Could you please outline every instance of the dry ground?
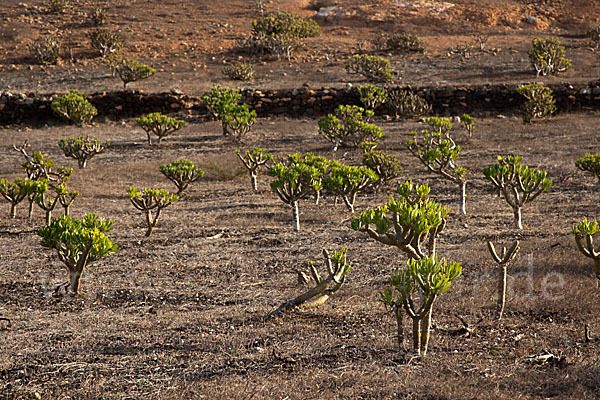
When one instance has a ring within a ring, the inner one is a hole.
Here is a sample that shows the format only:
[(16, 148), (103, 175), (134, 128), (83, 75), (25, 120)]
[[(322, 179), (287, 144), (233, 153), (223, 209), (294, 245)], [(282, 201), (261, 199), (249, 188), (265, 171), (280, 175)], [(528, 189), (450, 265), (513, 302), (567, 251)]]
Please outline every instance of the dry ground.
[[(435, 306), (431, 353), (426, 359), (401, 360), (396, 350), (394, 319), (377, 299), (392, 269), (403, 264), (406, 257), (351, 230), (347, 211), (327, 197), (319, 207), (307, 201), (301, 203), (302, 232), (292, 233), (291, 212), (268, 189), (268, 177), (260, 177), (261, 193), (252, 194), (248, 177), (234, 155), (235, 146), (222, 138), (217, 124), (192, 122), (161, 146), (149, 147), (134, 121), (108, 122), (81, 129), (54, 123), (43, 127), (14, 126), (0, 130), (0, 178), (22, 177), (21, 156), (10, 147), (26, 140), (60, 164), (76, 166), (59, 153), (58, 139), (86, 133), (111, 140), (111, 147), (82, 170), (76, 170), (68, 185), (82, 193), (71, 211), (78, 217), (91, 210), (115, 220), (113, 236), (121, 250), (85, 272), (80, 298), (52, 297), (52, 288), (66, 280), (66, 273), (54, 253), (42, 249), (34, 231), (44, 223), (39, 208), (30, 222), (22, 205), (17, 220), (8, 219), (8, 203), (0, 203), (0, 317), (11, 318), (12, 327), (0, 319), (0, 399), (27, 398), (61, 399), (266, 398), (312, 399), (335, 398), (465, 399), (532, 398), (600, 398), (600, 323), (597, 316), (600, 293), (595, 287), (591, 263), (577, 252), (569, 227), (584, 217), (598, 217), (598, 196), (593, 179), (575, 171), (574, 159), (599, 148), (596, 114), (572, 114), (527, 126), (513, 118), (478, 118), (476, 136), (470, 140), (456, 129), (470, 175), (467, 217), (452, 213), (439, 245), (440, 254), (463, 263), (464, 273)], [(127, 35), (125, 54), (158, 68), (157, 76), (130, 86), (152, 92), (177, 88), (198, 95), (215, 83), (264, 89), (361, 83), (342, 71), (345, 60), (381, 32), (415, 31), (426, 41), (425, 55), (389, 55), (404, 84), (421, 85), (532, 81), (533, 75), (525, 54), (532, 38), (558, 34), (575, 66), (565, 74), (539, 81), (589, 81), (598, 78), (596, 52), (581, 35), (588, 25), (598, 23), (600, 4), (592, 1), (457, 0), (445, 13), (436, 14), (422, 1), (423, 8), (402, 7), (403, 1), (342, 2), (359, 16), (323, 25), (324, 36), (307, 41), (310, 49), (289, 62), (253, 60), (257, 71), (255, 81), (241, 85), (221, 77), (222, 66), (244, 55), (236, 47), (257, 14), (247, 1), (80, 1), (62, 16), (48, 13), (43, 1), (4, 0), (0, 6), (0, 90), (58, 92), (78, 89), (86, 92), (118, 89), (121, 85), (110, 76), (107, 65), (94, 54), (85, 35), (91, 28), (86, 15), (93, 5), (108, 5), (115, 27)], [(500, 154), (521, 153), (527, 164), (547, 168), (555, 186), (524, 210), (525, 230), (517, 234), (510, 228), (511, 210), (483, 179), (481, 170)], [(296, 272), (308, 259), (320, 260), (321, 248), (335, 249), (346, 245), (353, 268), (344, 287), (326, 305), (264, 322), (263, 317), (286, 300), (307, 288), (297, 286)], [(172, 188), (157, 166), (181, 157), (190, 158), (208, 172), (206, 177), (191, 187), (186, 197), (165, 211), (153, 236), (143, 239), (143, 218), (125, 197), (128, 185)], [(278, 155), (307, 150), (332, 157), (328, 144), (316, 135), (316, 120), (261, 119), (242, 148), (259, 145)], [(430, 183), (433, 198), (453, 207), (458, 197), (454, 186), (424, 172), (402, 145), (411, 130), (420, 128), (417, 122), (378, 122), (388, 135), (380, 147), (397, 155), (405, 168), (403, 178)], [(519, 237), (522, 251), (512, 266), (507, 316), (501, 325), (494, 322), (495, 271), (484, 241), (507, 244)], [(47, 31), (72, 44), (74, 59), (45, 67), (29, 65), (27, 42)], [(469, 60), (447, 55), (449, 48), (471, 39), (478, 32), (490, 33), (488, 45), (500, 51), (476, 54)], [(308, 1), (273, 1), (269, 8), (314, 16)], [(567, 357), (561, 365), (529, 365), (523, 357), (547, 352)], [(390, 191), (359, 197), (358, 210), (384, 203)], [(475, 331), (469, 338), (451, 334), (462, 326), (455, 314), (463, 316)], [(348, 163), (358, 163), (358, 152), (344, 150), (334, 156)], [(588, 323), (593, 341), (584, 343), (583, 324)], [(524, 21), (529, 15), (539, 19), (537, 26)], [(380, 22), (367, 20), (380, 12)]]
[[(85, 272), (82, 295), (76, 299), (51, 297), (52, 288), (66, 279), (66, 273), (54, 254), (42, 249), (34, 232), (44, 222), (39, 208), (32, 222), (26, 219), (23, 205), (16, 220), (7, 219), (8, 205), (4, 203), (0, 217), (0, 315), (11, 318), (13, 326), (0, 332), (0, 398), (33, 398), (37, 392), (44, 398), (432, 398), (597, 398), (600, 394), (600, 324), (597, 317), (600, 293), (595, 287), (591, 263), (577, 252), (569, 227), (581, 218), (598, 216), (598, 196), (593, 179), (576, 172), (573, 159), (598, 148), (597, 115), (564, 115), (528, 126), (515, 119), (479, 119), (476, 137), (469, 140), (457, 129), (465, 164), (471, 170), (467, 217), (452, 213), (438, 249), (443, 256), (463, 262), (464, 274), (435, 307), (431, 354), (424, 360), (401, 361), (396, 350), (394, 321), (377, 298), (392, 269), (406, 262), (404, 256), (349, 229), (349, 213), (327, 197), (318, 207), (306, 200), (301, 205), (302, 232), (292, 232), (290, 210), (267, 189), (268, 177), (260, 177), (261, 193), (252, 194), (249, 181), (234, 155), (235, 146), (224, 140), (216, 123), (192, 124), (160, 146), (149, 147), (132, 120), (89, 128), (58, 126), (2, 130), (0, 176), (11, 179), (21, 175), (21, 156), (10, 147), (26, 140), (61, 164), (76, 166), (59, 153), (58, 139), (85, 133), (112, 140), (111, 148), (73, 175), (69, 185), (82, 193), (72, 208), (75, 217), (91, 211), (115, 220), (113, 236), (121, 250)], [(524, 210), (525, 230), (517, 234), (510, 228), (511, 210), (482, 178), (481, 169), (508, 151), (523, 154), (528, 164), (547, 168), (555, 186)], [(306, 289), (297, 285), (296, 271), (309, 259), (319, 260), (321, 248), (335, 249), (346, 245), (353, 268), (345, 287), (324, 306), (264, 322), (263, 317), (287, 299)], [(125, 197), (128, 185), (171, 187), (158, 171), (158, 165), (185, 156), (207, 170), (207, 177), (191, 187), (186, 197), (164, 212), (155, 234), (144, 240), (143, 219)], [(300, 150), (331, 156), (328, 145), (316, 133), (316, 120), (261, 120), (242, 148), (259, 144), (278, 155)], [(404, 177), (431, 184), (433, 198), (454, 207), (457, 188), (425, 172), (401, 145), (418, 122), (378, 122), (388, 134), (381, 148), (398, 155), (405, 167)], [(508, 314), (502, 324), (493, 323), (495, 268), (485, 248), (485, 239), (507, 244), (518, 236), (523, 249), (511, 268)], [(522, 357), (547, 352), (567, 357), (562, 366), (527, 365)], [(385, 202), (388, 192), (359, 197), (359, 210)], [(462, 326), (454, 314), (462, 315), (476, 331), (470, 338), (450, 333)], [(348, 163), (359, 161), (357, 152), (347, 151), (334, 155)], [(590, 344), (583, 341), (583, 325), (588, 322), (594, 339)]]

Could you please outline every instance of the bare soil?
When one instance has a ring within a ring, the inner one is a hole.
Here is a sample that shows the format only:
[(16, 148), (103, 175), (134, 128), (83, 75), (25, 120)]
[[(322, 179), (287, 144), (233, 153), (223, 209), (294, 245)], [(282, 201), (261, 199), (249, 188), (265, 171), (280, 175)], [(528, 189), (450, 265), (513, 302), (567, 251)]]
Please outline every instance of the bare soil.
[[(244, 143), (234, 144), (223, 138), (217, 122), (192, 122), (160, 146), (148, 146), (135, 121), (108, 122), (82, 128), (57, 124), (41, 127), (18, 126), (0, 129), (0, 178), (22, 178), (22, 156), (11, 148), (26, 141), (59, 164), (77, 168), (68, 185), (81, 193), (71, 209), (76, 218), (92, 211), (115, 220), (114, 238), (120, 250), (85, 271), (79, 297), (53, 296), (54, 288), (68, 278), (56, 254), (42, 248), (35, 233), (44, 223), (40, 208), (29, 221), (22, 203), (16, 219), (8, 219), (8, 202), (0, 203), (0, 316), (11, 320), (0, 322), (0, 399), (188, 399), (192, 398), (339, 399), (397, 398), (404, 399), (595, 399), (600, 397), (600, 298), (590, 261), (577, 252), (570, 226), (585, 217), (599, 217), (596, 181), (574, 169), (574, 160), (600, 147), (596, 114), (563, 114), (528, 126), (515, 118), (476, 118), (476, 133), (470, 140), (457, 124), (455, 129), (469, 175), (467, 216), (457, 214), (458, 188), (426, 172), (403, 146), (412, 130), (423, 128), (419, 121), (374, 121), (387, 132), (380, 148), (398, 156), (404, 168), (403, 178), (430, 183), (433, 199), (454, 208), (439, 244), (439, 254), (463, 264), (463, 274), (435, 305), (430, 354), (424, 358), (400, 358), (396, 345), (395, 320), (378, 299), (392, 270), (407, 262), (404, 255), (349, 229), (351, 214), (327, 196), (317, 206), (310, 201), (300, 202), (302, 231), (293, 233), (291, 210), (268, 189), (269, 177), (259, 176), (260, 193), (255, 194), (234, 150), (260, 146), (279, 156), (306, 150), (357, 165), (361, 154), (348, 148), (331, 154), (329, 144), (317, 135), (317, 120), (260, 119)], [(411, 29), (423, 35), (429, 50), (422, 56), (391, 55), (407, 84), (510, 82), (533, 79), (525, 52), (532, 37), (559, 34), (575, 63), (572, 72), (548, 80), (596, 79), (595, 53), (578, 34), (600, 8), (595, 2), (458, 1), (447, 13), (436, 16), (384, 2), (378, 5), (356, 2), (356, 7), (390, 13), (398, 24), (356, 18), (329, 25), (292, 64), (276, 60), (259, 66), (254, 86), (270, 88), (346, 84), (343, 62), (365, 40), (384, 30)], [(127, 53), (164, 70), (155, 77), (131, 85), (151, 92), (176, 87), (196, 94), (216, 83), (234, 84), (221, 77), (222, 60), (237, 60), (236, 42), (256, 15), (246, 2), (118, 2), (109, 3), (115, 25), (129, 33)], [(82, 15), (93, 3), (85, 1), (61, 16), (46, 13), (41, 2), (24, 4), (8, 0), (0, 8), (3, 24), (0, 87), (20, 91), (107, 90), (120, 87), (83, 38), (88, 27)], [(526, 164), (546, 169), (555, 185), (523, 210), (524, 231), (513, 232), (511, 209), (483, 178), (482, 169), (506, 153), (522, 154)], [(345, 246), (353, 269), (341, 290), (321, 307), (293, 312), (269, 321), (264, 316), (308, 287), (297, 283), (297, 271), (306, 269), (305, 261), (315, 260), (321, 268), (321, 248), (332, 250)], [(184, 156), (206, 170), (206, 177), (192, 185), (183, 198), (164, 211), (154, 234), (144, 239), (144, 217), (128, 202), (128, 186), (174, 188), (159, 172), (158, 166)], [(57, 34), (82, 38), (74, 51), (75, 61), (47, 67), (31, 66), (23, 56), (27, 40), (48, 29), (58, 29)], [(522, 251), (511, 266), (506, 316), (500, 324), (494, 321), (497, 272), (484, 244), (487, 239), (506, 246), (518, 237)], [(110, 148), (82, 169), (61, 154), (57, 143), (61, 138), (92, 134), (111, 141)], [(495, 56), (485, 52), (469, 60), (446, 56), (448, 48), (482, 30), (491, 32), (490, 46), (503, 48)], [(385, 203), (393, 189), (358, 196), (357, 211)], [(270, 7), (314, 16), (307, 2), (280, 1)], [(550, 353), (564, 361), (537, 365), (525, 362), (526, 356)], [(544, 25), (537, 28), (520, 20), (535, 12)], [(472, 332), (466, 336), (457, 315), (466, 320)], [(584, 325), (588, 323), (591, 341), (584, 340)]]

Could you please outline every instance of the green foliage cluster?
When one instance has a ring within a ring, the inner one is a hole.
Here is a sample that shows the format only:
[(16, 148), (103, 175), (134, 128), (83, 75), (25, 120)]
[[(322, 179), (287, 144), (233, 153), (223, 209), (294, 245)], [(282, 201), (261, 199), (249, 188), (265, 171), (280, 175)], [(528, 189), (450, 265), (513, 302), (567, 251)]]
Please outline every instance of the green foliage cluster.
[(543, 192), (548, 191), (552, 184), (552, 180), (547, 179), (547, 171), (539, 170), (527, 166), (521, 165), (522, 157), (511, 155), (505, 157), (499, 156), (497, 163), (484, 168), (484, 174), (485, 178), (498, 188), (505, 199), (513, 209), (514, 215), (514, 227), (519, 230), (523, 228), (521, 218), (521, 208), (526, 204), (531, 202)]
[(529, 84), (517, 88), (518, 93), (525, 97), (526, 101), (523, 103), (522, 110), (522, 118), (524, 123), (530, 123), (535, 118), (542, 118), (555, 112), (556, 110), (555, 100), (552, 94), (552, 90), (549, 88), (539, 84)]
[(176, 195), (181, 195), (182, 192), (187, 189), (189, 185), (205, 175), (205, 172), (191, 161), (187, 159), (180, 159), (167, 164), (161, 165), (159, 169), (163, 175), (174, 183), (178, 190)]
[(389, 35), (382, 33), (373, 41), (376, 47), (381, 50), (388, 50), (404, 52), (416, 52), (423, 53), (425, 48), (424, 42), (415, 34), (407, 32), (400, 33), (396, 33)]
[(583, 157), (576, 160), (575, 165), (579, 170), (586, 172), (594, 176), (598, 179), (598, 183), (600, 186), (600, 153), (593, 154), (589, 153)]
[(107, 139), (105, 143), (101, 143), (96, 136), (92, 137), (82, 135), (78, 137), (66, 138), (60, 140), (58, 145), (64, 153), (66, 157), (77, 159), (79, 168), (85, 168), (88, 161), (98, 154), (103, 153), (109, 142)]
[(461, 189), (460, 206), (460, 210), (461, 214), (466, 214), (465, 200), (466, 196), (465, 190), (466, 182), (466, 169), (455, 164), (461, 149), (455, 142), (450, 135), (452, 124), (448, 118), (442, 118), (430, 117), (426, 119), (426, 123), (432, 127), (432, 131), (425, 129), (420, 132), (412, 131), (413, 139), (407, 141), (406, 145), (410, 152), (422, 162), (430, 171), (435, 173), (454, 183), (458, 184)]
[(145, 188), (140, 191), (136, 186), (130, 186), (127, 192), (130, 199), (134, 207), (144, 212), (146, 219), (147, 229), (145, 234), (146, 238), (150, 236), (156, 226), (162, 210), (170, 205), (179, 199), (178, 195), (169, 193), (167, 190), (163, 189)]
[(252, 64), (247, 61), (241, 61), (224, 67), (222, 73), (231, 79), (235, 80), (248, 81), (252, 80), (254, 74), (254, 70)]
[(346, 71), (349, 73), (362, 74), (368, 81), (376, 83), (388, 83), (394, 81), (394, 72), (391, 68), (390, 62), (385, 58), (373, 55), (360, 55), (356, 54), (350, 58), (345, 66)]
[(28, 178), (24, 179), (17, 178), (14, 182), (10, 182), (5, 179), (0, 179), (0, 193), (11, 205), (9, 214), (10, 218), (16, 218), (16, 208), (18, 204), (26, 198), (29, 194), (33, 193), (34, 187), (34, 181)]
[(123, 87), (126, 88), (128, 83), (149, 78), (150, 77), (155, 74), (156, 70), (146, 65), (140, 63), (134, 60), (124, 59), (117, 55), (109, 58), (111, 66), (116, 74), (118, 74), (123, 83)]
[(118, 32), (104, 29), (98, 29), (90, 32), (89, 37), (91, 41), (91, 47), (99, 51), (102, 57), (106, 57), (111, 54), (123, 47), (124, 43), (124, 39), (122, 35)]
[(72, 90), (67, 94), (57, 98), (52, 102), (51, 107), (55, 114), (70, 122), (78, 125), (89, 124), (93, 118), (93, 117), (97, 115), (97, 109), (78, 91)]
[(566, 71), (571, 65), (571, 60), (564, 58), (565, 50), (564, 46), (561, 46), (559, 39), (555, 37), (551, 37), (546, 39), (540, 39), (536, 38), (532, 40), (532, 49), (527, 52), (532, 65), (536, 72), (536, 76), (539, 77), (540, 75), (544, 76)]
[(354, 213), (354, 205), (358, 193), (366, 188), (375, 184), (378, 180), (377, 174), (369, 168), (364, 166), (361, 167), (345, 165), (333, 160), (330, 165), (330, 172), (323, 180), (323, 187), (331, 192), (336, 196), (341, 197), (351, 213)]
[(366, 85), (358, 88), (358, 92), (360, 96), (360, 99), (364, 106), (369, 110), (374, 111), (380, 106), (388, 101), (388, 94), (385, 88), (379, 86), (371, 85)]
[(65, 212), (65, 216), (68, 216), (70, 207), (74, 200), (79, 196), (78, 192), (68, 190), (64, 181), (57, 184), (51, 182), (47, 179), (43, 178), (38, 180), (33, 181), (32, 193), (34, 202), (46, 212), (46, 225), (51, 224), (52, 213), (58, 204), (62, 205)]
[(160, 144), (163, 138), (170, 135), (174, 132), (180, 129), (186, 125), (185, 121), (169, 117), (157, 112), (148, 114), (146, 117), (137, 118), (136, 123), (147, 133), (148, 143), (150, 145), (152, 144), (151, 137), (151, 132), (158, 137), (158, 143)]
[(93, 213), (88, 213), (80, 220), (65, 216), (57, 218), (43, 228), (38, 230), (37, 234), (42, 238), (41, 245), (47, 248), (56, 250), (59, 258), (69, 270), (70, 276), (70, 290), (73, 295), (78, 294), (81, 276), (85, 268), (99, 259), (117, 251), (117, 245), (105, 234), (113, 229), (113, 221), (109, 219), (100, 219)]
[(29, 44), (30, 55), (37, 64), (56, 64), (60, 58), (61, 43), (59, 39), (53, 36), (47, 35), (49, 36), (43, 36), (34, 41)]
[(370, 149), (362, 153), (362, 164), (374, 171), (378, 178), (374, 185), (375, 190), (389, 183), (393, 183), (402, 173), (403, 169), (398, 159), (395, 155), (386, 153), (387, 152)]
[(410, 90), (394, 89), (390, 89), (387, 96), (388, 98), (387, 105), (391, 114), (398, 118), (413, 118), (429, 114), (433, 108), (431, 106), (426, 100)]
[(252, 53), (265, 54), (274, 54), (277, 58), (284, 57), (290, 60), (293, 53), (297, 50), (304, 48), (304, 43), (302, 39), (319, 36), (321, 33), (321, 29), (315, 21), (308, 19), (302, 18), (293, 13), (287, 12), (279, 12), (262, 16), (252, 22), (252, 31), (242, 44), (243, 47)]
[(231, 137), (234, 141), (238, 141), (246, 135), (255, 123), (257, 114), (255, 110), (250, 110), (246, 103), (240, 104), (238, 103), (241, 97), (240, 91), (234, 89), (217, 85), (209, 91), (204, 93), (201, 98), (202, 103), (213, 117), (221, 122), (222, 125), (223, 135)]
[(600, 247), (596, 248), (594, 244), (594, 237), (600, 233), (600, 224), (598, 220), (589, 220), (586, 218), (582, 221), (581, 221), (572, 227), (572, 231), (575, 237), (576, 244), (580, 252), (585, 256), (592, 259), (595, 265), (595, 273), (600, 285)]
[(468, 132), (470, 138), (472, 137), (474, 132), (476, 128), (474, 122), (474, 118), (469, 115), (465, 113), (466, 114), (462, 114), (459, 118), (467, 132)]
[(55, 12), (60, 13), (64, 12), (69, 5), (69, 0), (48, 0), (49, 6), (51, 10)]
[(319, 134), (334, 144), (333, 151), (337, 151), (339, 145), (345, 146), (358, 147), (365, 141), (372, 142), (376, 142), (384, 136), (382, 129), (368, 122), (374, 113), (361, 107), (348, 105), (340, 105), (333, 113), (320, 118), (318, 122), (319, 128)]
[(100, 7), (94, 7), (91, 12), (90, 14), (90, 18), (94, 26), (101, 26), (108, 25), (110, 22), (110, 16), (107, 9)]

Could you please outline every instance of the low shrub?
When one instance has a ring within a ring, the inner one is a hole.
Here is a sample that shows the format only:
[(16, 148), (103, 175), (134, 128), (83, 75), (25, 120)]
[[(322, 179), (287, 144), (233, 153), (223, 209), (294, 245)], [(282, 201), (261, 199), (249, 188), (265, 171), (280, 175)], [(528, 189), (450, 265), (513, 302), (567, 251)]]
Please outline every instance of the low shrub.
[(588, 173), (596, 177), (598, 181), (598, 185), (600, 188), (600, 153), (593, 154), (589, 153), (583, 157), (579, 159), (575, 162), (575, 166), (580, 170)]
[(419, 117), (431, 113), (432, 107), (426, 100), (410, 90), (392, 89), (388, 91), (388, 99), (387, 104), (390, 114), (395, 115), (396, 118), (410, 118)]
[(359, 87), (358, 90), (360, 97), (361, 102), (363, 103), (366, 109), (374, 111), (376, 109), (381, 105), (387, 102), (388, 96), (386, 89), (382, 87), (371, 85), (364, 85), (366, 86)]
[(44, 36), (29, 44), (29, 48), (30, 54), (34, 61), (38, 64), (56, 64), (60, 57), (61, 44), (59, 40), (55, 37), (51, 36)]
[(91, 41), (91, 46), (95, 49), (99, 51), (102, 57), (106, 57), (111, 54), (123, 47), (124, 43), (124, 38), (119, 32), (102, 29), (98, 29), (90, 32), (89, 37)]
[(334, 114), (329, 114), (320, 118), (318, 122), (319, 128), (319, 134), (328, 140), (333, 143), (332, 151), (337, 151), (339, 145), (351, 147), (360, 147), (363, 142), (376, 142), (384, 136), (384, 132), (378, 127), (368, 122), (374, 113), (359, 106), (341, 105), (334, 111)]
[(109, 142), (107, 139), (105, 143), (101, 143), (96, 136), (92, 138), (88, 136), (81, 136), (77, 137), (65, 138), (59, 141), (59, 146), (64, 153), (66, 157), (77, 159), (79, 168), (85, 168), (88, 161), (98, 154), (103, 153)]
[(101, 26), (108, 25), (110, 22), (110, 17), (107, 9), (100, 7), (94, 7), (89, 15), (93, 25), (96, 26)]
[(137, 125), (141, 127), (147, 134), (148, 140), (148, 144), (152, 146), (151, 135), (151, 132), (158, 137), (158, 143), (160, 144), (163, 138), (168, 136), (186, 125), (185, 121), (172, 118), (157, 112), (148, 114), (146, 117), (137, 118), (136, 121)]
[(160, 172), (168, 179), (174, 183), (178, 190), (176, 194), (180, 196), (182, 192), (187, 189), (189, 185), (204, 176), (205, 172), (200, 168), (197, 167), (192, 161), (185, 159), (179, 159), (168, 164), (160, 165)]
[(246, 61), (235, 63), (228, 66), (224, 67), (222, 73), (231, 79), (236, 80), (249, 81), (253, 78), (254, 70), (251, 63)]
[(56, 12), (60, 13), (64, 12), (69, 5), (69, 0), (50, 0), (48, 1), (50, 10)]
[(530, 123), (533, 118), (541, 118), (550, 115), (556, 111), (555, 100), (552, 94), (552, 90), (550, 88), (537, 84), (531, 84), (529, 85), (525, 85), (517, 88), (517, 92), (525, 97), (526, 100), (522, 106), (522, 118), (524, 123)]
[(227, 87), (223, 87), (219, 85), (216, 85), (212, 87), (210, 91), (203, 93), (201, 99), (202, 105), (206, 107), (213, 119), (220, 120), (222, 115), (227, 107), (238, 103), (241, 97), (240, 91), (239, 90)]
[(565, 47), (560, 45), (560, 41), (556, 37), (552, 37), (545, 39), (532, 39), (532, 49), (527, 52), (532, 65), (536, 72), (536, 77), (549, 75), (565, 71), (571, 66), (571, 60), (565, 58)]
[(374, 43), (377, 48), (381, 50), (389, 50), (403, 52), (418, 52), (423, 53), (425, 48), (424, 43), (416, 34), (405, 32), (388, 35), (384, 34), (379, 35), (375, 40)]
[(68, 121), (77, 125), (81, 125), (90, 123), (93, 117), (97, 115), (97, 110), (81, 93), (75, 90), (71, 90), (69, 93), (54, 100), (51, 105), (52, 110), (58, 115)]
[(354, 73), (363, 75), (368, 81), (378, 83), (386, 83), (394, 81), (394, 73), (388, 60), (379, 56), (365, 55), (354, 55), (349, 60), (345, 67), (346, 71), (349, 73)]
[(141, 64), (134, 60), (123, 59), (119, 56), (110, 57), (111, 66), (123, 82), (123, 87), (126, 88), (128, 83), (149, 78), (157, 71), (155, 69), (143, 64)]

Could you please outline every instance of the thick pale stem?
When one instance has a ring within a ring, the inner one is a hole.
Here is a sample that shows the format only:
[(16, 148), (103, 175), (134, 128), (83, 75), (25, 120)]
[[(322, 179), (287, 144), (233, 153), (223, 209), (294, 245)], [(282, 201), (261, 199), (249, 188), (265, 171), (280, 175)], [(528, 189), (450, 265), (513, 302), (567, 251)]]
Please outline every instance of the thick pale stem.
[(413, 349), (418, 353), (416, 354), (420, 354), (420, 349), (421, 327), (421, 322), (419, 318), (414, 318), (414, 316), (412, 320), (413, 324)]
[(335, 152), (337, 151), (340, 143), (340, 140), (338, 136), (336, 134), (334, 141), (333, 148), (332, 146), (332, 151)]
[(10, 211), (10, 218), (16, 218), (16, 206), (18, 205), (14, 204), (11, 204)]
[(421, 322), (422, 327), (421, 328), (421, 336), (420, 353), (423, 357), (427, 354), (428, 346), (430, 335), (430, 329), (432, 317), (432, 304)]
[(45, 219), (46, 225), (50, 225), (51, 219), (51, 211), (49, 210), (47, 211), (46, 212)]
[(256, 193), (258, 192), (257, 185), (257, 175), (253, 173), (252, 175), (251, 173), (251, 183), (253, 192)]
[(464, 215), (466, 215), (466, 182), (461, 182), (461, 186), (460, 205), (460, 213)]
[(293, 213), (294, 225), (294, 229), (296, 232), (300, 231), (300, 223), (298, 201), (293, 201), (291, 205)]
[(32, 198), (29, 198), (28, 218), (31, 219), (33, 215), (33, 208), (34, 202)]
[(82, 271), (70, 271), (70, 290), (72, 295), (77, 295), (80, 285), (80, 281), (82, 273)]
[(405, 349), (404, 344), (403, 319), (403, 312), (402, 307), (396, 306), (394, 310), (396, 318), (397, 324), (397, 336), (399, 351), (404, 353)]
[(513, 208), (514, 214), (514, 223), (513, 223), (515, 228), (521, 230), (523, 229), (521, 213), (521, 207), (517, 206)]
[(502, 318), (505, 306), (506, 293), (507, 281), (507, 266), (505, 265), (498, 269), (500, 274), (498, 284), (498, 300), (497, 298), (498, 321)]

